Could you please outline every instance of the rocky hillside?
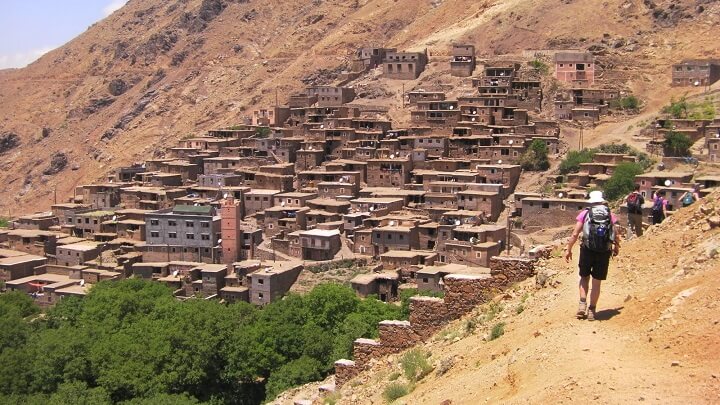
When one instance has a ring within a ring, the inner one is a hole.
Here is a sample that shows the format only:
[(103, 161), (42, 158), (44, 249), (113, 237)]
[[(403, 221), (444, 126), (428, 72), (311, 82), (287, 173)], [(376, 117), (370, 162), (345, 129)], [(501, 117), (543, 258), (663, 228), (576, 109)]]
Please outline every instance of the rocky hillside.
[[(332, 82), (347, 64), (356, 47), (368, 45), (392, 46), (404, 49), (428, 48), (434, 62), (425, 77), (445, 68), (450, 43), (469, 42), (484, 56), (518, 53), (525, 49), (582, 48), (610, 56), (607, 63), (642, 96), (667, 86), (667, 66), (677, 58), (719, 56), (712, 31), (720, 20), (720, 4), (713, 0), (539, 0), (530, 2), (521, 0), (395, 0), (301, 0), (295, 1), (217, 0), (130, 0), (127, 5), (62, 47), (50, 52), (26, 68), (0, 71), (0, 183), (0, 214), (47, 208), (52, 202), (55, 188), (60, 201), (72, 195), (74, 186), (102, 178), (115, 167), (155, 156), (184, 136), (215, 127), (236, 124), (254, 108), (285, 101), (288, 94), (306, 84)], [(598, 15), (603, 15), (603, 24), (596, 24)]]
[[(398, 386), (409, 392), (398, 399), (397, 404), (567, 403), (590, 400), (606, 403), (625, 403), (639, 401), (669, 404), (694, 403), (718, 403), (720, 396), (720, 318), (717, 299), (720, 280), (720, 190), (690, 207), (682, 209), (661, 225), (650, 228), (646, 235), (623, 244), (620, 256), (612, 260), (608, 280), (603, 283), (596, 321), (576, 320), (574, 315), (577, 305), (577, 263), (568, 264), (556, 254), (541, 265), (537, 276), (517, 285), (462, 319), (452, 323), (422, 345), (403, 353), (377, 361), (372, 369), (359, 375), (327, 398), (338, 404), (387, 403), (387, 392), (402, 393)], [(320, 400), (319, 383), (282, 394), (274, 403), (285, 405), (300, 399)], [(409, 382), (406, 376), (408, 352), (427, 355), (427, 362), (415, 361), (415, 368), (424, 370)]]

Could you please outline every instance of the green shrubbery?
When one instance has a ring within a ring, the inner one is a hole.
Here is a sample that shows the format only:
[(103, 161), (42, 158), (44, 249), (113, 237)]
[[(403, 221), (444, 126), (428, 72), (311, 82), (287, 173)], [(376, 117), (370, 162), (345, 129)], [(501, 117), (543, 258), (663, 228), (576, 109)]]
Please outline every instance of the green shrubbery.
[(607, 200), (610, 201), (618, 200), (628, 194), (633, 190), (635, 176), (642, 174), (644, 170), (640, 164), (633, 162), (625, 162), (619, 164), (613, 171), (613, 173), (604, 186), (604, 195)]
[(672, 98), (670, 105), (666, 106), (662, 109), (662, 112), (669, 115), (673, 118), (678, 119), (714, 119), (716, 115), (716, 110), (713, 98), (707, 98), (700, 102), (693, 102), (687, 101), (685, 97), (683, 97), (677, 101)]
[(533, 60), (534, 61), (529, 62), (529, 65), (538, 72), (542, 74), (543, 75), (545, 75), (549, 73), (549, 67), (546, 63), (541, 60), (537, 59)]
[(177, 301), (165, 285), (139, 280), (97, 283), (84, 299), (65, 298), (42, 317), (37, 317), (38, 309), (26, 295), (15, 293), (0, 294), (0, 403), (79, 403), (186, 404), (198, 402), (257, 404), (292, 386), (321, 378), (331, 372), (335, 359), (350, 356), (353, 340), (359, 337), (377, 337), (377, 322), (386, 319), (401, 319), (399, 307), (372, 299), (360, 300), (350, 288), (334, 284), (320, 285), (304, 296), (290, 295), (260, 309), (245, 303), (226, 305), (211, 301), (197, 300)]
[(547, 170), (550, 166), (548, 155), (549, 151), (545, 142), (536, 138), (530, 145), (527, 151), (521, 157), (519, 161), (520, 164), (524, 170), (533, 171), (542, 171)]
[(388, 402), (392, 402), (399, 398), (400, 398), (409, 394), (411, 390), (409, 384), (397, 382), (394, 382), (387, 386), (383, 392), (384, 399)]
[(430, 354), (420, 349), (411, 349), (400, 358), (400, 364), (403, 370), (404, 375), (407, 380), (411, 382), (416, 382), (420, 380), (430, 373), (433, 369), (428, 360), (429, 355)]
[(596, 153), (595, 149), (584, 149), (577, 151), (569, 151), (564, 160), (560, 163), (559, 170), (561, 174), (565, 175), (566, 174), (579, 172), (580, 168), (580, 164), (592, 162), (595, 154)]
[(684, 134), (675, 131), (671, 131), (665, 134), (664, 147), (667, 153), (673, 156), (690, 156), (690, 149), (692, 146), (692, 142), (690, 138)]

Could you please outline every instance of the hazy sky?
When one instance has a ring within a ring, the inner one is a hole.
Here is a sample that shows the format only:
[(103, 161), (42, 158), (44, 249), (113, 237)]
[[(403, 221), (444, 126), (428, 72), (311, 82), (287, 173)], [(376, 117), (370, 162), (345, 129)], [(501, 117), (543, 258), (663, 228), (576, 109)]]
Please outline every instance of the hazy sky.
[(127, 2), (127, 0), (0, 0), (0, 64), (0, 68), (22, 67), (35, 60), (46, 52), (62, 45), (84, 31), (92, 24), (109, 15)]

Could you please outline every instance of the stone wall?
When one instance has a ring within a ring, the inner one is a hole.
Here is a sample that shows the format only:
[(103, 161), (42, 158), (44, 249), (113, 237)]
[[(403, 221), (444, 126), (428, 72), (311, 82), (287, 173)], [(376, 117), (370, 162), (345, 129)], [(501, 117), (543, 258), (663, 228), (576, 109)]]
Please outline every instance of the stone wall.
[(491, 275), (472, 275), (452, 274), (444, 277), (444, 298), (423, 297), (419, 296), (410, 298), (410, 310), (409, 321), (386, 320), (379, 323), (379, 339), (357, 339), (353, 345), (353, 361), (343, 359), (335, 362), (336, 386), (339, 387), (368, 367), (373, 359), (378, 359), (392, 353), (396, 353), (413, 346), (429, 338), (450, 321), (461, 317), (477, 306), (488, 301), (497, 293), (511, 284), (525, 279), (534, 275), (537, 260), (517, 257), (493, 257), (490, 262)]

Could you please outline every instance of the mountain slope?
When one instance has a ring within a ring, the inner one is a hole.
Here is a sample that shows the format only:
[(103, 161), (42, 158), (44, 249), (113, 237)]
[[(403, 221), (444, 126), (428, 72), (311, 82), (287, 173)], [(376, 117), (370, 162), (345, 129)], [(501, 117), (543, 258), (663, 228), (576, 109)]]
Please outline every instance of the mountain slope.
[[(719, 56), (710, 33), (720, 13), (717, 1), (700, 0), (668, 1), (610, 0), (601, 4), (593, 0), (480, 1), (462, 0), (347, 0), (254, 1), (250, 0), (131, 0), (125, 7), (90, 27), (86, 32), (23, 69), (0, 71), (0, 182), (5, 185), (0, 193), (0, 213), (45, 209), (52, 203), (55, 187), (60, 201), (72, 195), (75, 186), (101, 178), (115, 167), (159, 155), (183, 136), (220, 126), (236, 124), (254, 108), (273, 105), (277, 94), (282, 104), (288, 94), (303, 87), (302, 79), (319, 72), (320, 79), (331, 83), (337, 70), (346, 65), (357, 47), (371, 45), (416, 49), (428, 48), (434, 62), (430, 72), (447, 69), (446, 56), (451, 42), (475, 43), (478, 53), (487, 57), (530, 49), (598, 47), (616, 51), (617, 56), (607, 59), (639, 95), (667, 87), (667, 64), (681, 57)], [(593, 23), (599, 14), (605, 17), (602, 25)]]
[[(596, 321), (575, 320), (574, 313), (577, 307), (577, 261), (568, 264), (559, 257), (547, 260), (539, 271), (546, 287), (538, 290), (535, 279), (527, 280), (466, 317), (451, 324), (420, 348), (428, 353), (435, 370), (416, 384), (412, 392), (397, 401), (408, 404), (552, 403), (574, 403), (581, 400), (621, 403), (640, 401), (669, 404), (694, 403), (717, 403), (720, 399), (720, 319), (717, 300), (720, 275), (720, 192), (715, 192), (689, 208), (683, 209), (641, 238), (624, 243), (619, 257), (612, 260), (608, 280), (603, 283)], [(376, 362), (373, 368), (350, 381), (341, 389), (337, 404), (384, 403), (383, 391), (403, 371), (396, 355)], [(310, 398), (317, 393), (317, 386), (284, 395), (275, 404), (291, 404), (293, 398)], [(494, 340), (488, 340), (490, 329), (499, 322), (505, 323), (504, 334)], [(496, 314), (489, 320), (488, 312)]]

